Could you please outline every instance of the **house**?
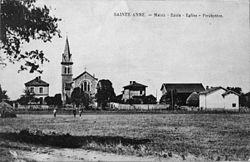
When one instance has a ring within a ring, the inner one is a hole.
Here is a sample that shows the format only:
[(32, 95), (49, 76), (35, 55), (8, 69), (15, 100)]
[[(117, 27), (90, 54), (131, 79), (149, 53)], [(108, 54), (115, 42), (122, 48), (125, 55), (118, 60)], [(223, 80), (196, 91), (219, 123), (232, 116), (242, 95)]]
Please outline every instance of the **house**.
[(30, 91), (32, 93), (34, 93), (34, 97), (39, 98), (43, 98), (43, 99), (48, 96), (49, 96), (49, 84), (46, 82), (42, 80), (41, 79), (40, 75), (39, 77), (37, 77), (34, 79), (30, 81), (25, 83), (25, 85), (26, 89)]
[(186, 101), (190, 94), (194, 92), (198, 93), (205, 90), (205, 89), (201, 83), (163, 83), (160, 90), (162, 91), (162, 96), (165, 95), (167, 95), (169, 93), (175, 93), (174, 95), (176, 96), (177, 104), (180, 105), (186, 105)]
[(215, 110), (213, 109), (222, 110), (239, 110), (239, 94), (233, 91), (225, 89), (226, 88), (220, 87), (213, 87), (199, 93), (199, 107), (206, 110)]
[(125, 89), (122, 92), (122, 100), (126, 102), (129, 99), (137, 98), (138, 100), (138, 98), (146, 96), (146, 87), (148, 86), (135, 82), (137, 81), (130, 81), (130, 84), (129, 85), (122, 87)]

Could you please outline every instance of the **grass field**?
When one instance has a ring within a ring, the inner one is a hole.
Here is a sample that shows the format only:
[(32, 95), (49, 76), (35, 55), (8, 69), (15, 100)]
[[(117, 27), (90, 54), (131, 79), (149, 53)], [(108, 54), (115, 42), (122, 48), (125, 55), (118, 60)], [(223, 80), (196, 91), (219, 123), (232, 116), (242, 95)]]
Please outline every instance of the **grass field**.
[[(148, 155), (161, 156), (171, 156), (171, 153), (178, 154), (184, 156), (191, 154), (197, 157), (202, 157), (206, 159), (217, 160), (248, 160), (250, 157), (250, 114), (131, 114), (133, 115), (125, 114), (120, 115), (116, 114), (110, 115), (106, 114), (100, 115), (83, 115), (84, 116), (74, 118), (73, 115), (59, 115), (55, 118), (51, 115), (20, 115), (16, 118), (10, 119), (0, 119), (0, 138), (7, 140), (13, 140), (8, 133), (13, 132), (18, 132), (25, 129), (35, 132), (40, 129), (44, 134), (53, 134), (62, 135), (68, 133), (78, 141), (83, 141), (81, 147), (91, 149), (116, 152), (119, 145), (124, 147), (119, 149), (122, 154)], [(16, 134), (17, 138), (21, 137)], [(38, 142), (35, 144), (43, 144)], [(112, 143), (112, 140), (117, 141)], [(62, 138), (61, 136), (55, 138)], [(105, 142), (105, 140), (110, 142)]]

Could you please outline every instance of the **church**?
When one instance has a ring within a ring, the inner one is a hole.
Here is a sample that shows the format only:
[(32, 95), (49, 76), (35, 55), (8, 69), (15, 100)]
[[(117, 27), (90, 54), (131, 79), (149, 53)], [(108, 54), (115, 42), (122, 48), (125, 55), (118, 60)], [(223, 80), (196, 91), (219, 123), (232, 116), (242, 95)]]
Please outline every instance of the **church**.
[(77, 76), (78, 77), (73, 78), (73, 69), (72, 71), (73, 66), (72, 55), (70, 52), (69, 43), (68, 38), (66, 38), (66, 42), (64, 51), (62, 55), (61, 69), (62, 83), (62, 100), (64, 105), (68, 99), (71, 97), (71, 94), (73, 90), (75, 87), (79, 87), (91, 97), (94, 97), (97, 92), (96, 86), (97, 88), (98, 79), (93, 75), (92, 75), (86, 71), (86, 67), (84, 71), (84, 72)]

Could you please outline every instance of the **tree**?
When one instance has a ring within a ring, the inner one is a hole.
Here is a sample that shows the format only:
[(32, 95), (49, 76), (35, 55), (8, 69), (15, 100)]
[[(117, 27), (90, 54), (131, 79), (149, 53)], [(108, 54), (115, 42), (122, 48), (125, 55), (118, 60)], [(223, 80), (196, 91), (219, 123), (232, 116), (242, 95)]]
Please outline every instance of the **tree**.
[(241, 95), (242, 93), (242, 88), (238, 87), (228, 87), (225, 89), (233, 91)]
[(157, 102), (156, 96), (155, 98), (151, 93), (151, 95), (145, 96), (143, 102), (145, 104), (156, 104)]
[(73, 89), (73, 91), (71, 95), (71, 99), (72, 103), (74, 103), (78, 108), (80, 104), (84, 105), (86, 109), (87, 108), (88, 108), (90, 101), (89, 95), (87, 94), (83, 91), (82, 91), (80, 87), (77, 87)]
[(61, 94), (55, 94), (54, 99), (53, 97), (54, 101), (53, 100), (54, 104), (55, 105), (58, 107), (62, 106), (62, 99)]
[(62, 106), (62, 103), (61, 94), (55, 94), (55, 96), (53, 97), (48, 96), (44, 98), (44, 102), (45, 101), (47, 105), (53, 105), (58, 107)]
[(2, 102), (4, 100), (9, 100), (9, 98), (6, 93), (7, 93), (7, 91), (2, 89), (0, 84), (0, 102)]
[(114, 88), (112, 86), (112, 82), (109, 80), (108, 80), (103, 79), (99, 81), (97, 85), (97, 92), (96, 97), (98, 105), (99, 105), (104, 109), (106, 107), (107, 103), (115, 100), (116, 96), (114, 90)]
[(195, 106), (195, 107), (199, 106), (199, 94), (198, 94), (195, 92), (194, 92), (190, 94), (186, 101), (186, 104), (189, 106)]
[(174, 90), (170, 90), (166, 92), (168, 93), (163, 94), (160, 100), (160, 103), (166, 104), (170, 104), (172, 109), (174, 109), (175, 103), (176, 105), (179, 101), (177, 97), (177, 92), (174, 88)]
[(45, 101), (47, 105), (54, 105), (54, 97), (53, 97), (48, 96), (44, 98), (44, 102)]
[(35, 96), (34, 98), (35, 94), (31, 92), (27, 89), (25, 91), (24, 89), (24, 93), (18, 100), (18, 102), (22, 105), (27, 105), (31, 102), (36, 100)]
[(21, 51), (22, 46), (24, 43), (28, 43), (32, 40), (41, 40), (44, 42), (51, 42), (52, 38), (55, 36), (61, 37), (57, 22), (61, 20), (57, 18), (50, 16), (50, 9), (45, 5), (42, 7), (36, 7), (36, 0), (1, 0), (0, 17), (0, 32), (0, 36), (2, 43), (0, 46), (0, 50), (4, 51), (4, 56), (0, 56), (0, 63), (6, 65), (7, 60), (12, 63), (21, 62), (21, 64), (19, 72), (23, 70), (29, 70), (30, 74), (36, 71), (42, 73), (41, 64), (49, 61), (42, 50), (34, 49), (30, 51)]

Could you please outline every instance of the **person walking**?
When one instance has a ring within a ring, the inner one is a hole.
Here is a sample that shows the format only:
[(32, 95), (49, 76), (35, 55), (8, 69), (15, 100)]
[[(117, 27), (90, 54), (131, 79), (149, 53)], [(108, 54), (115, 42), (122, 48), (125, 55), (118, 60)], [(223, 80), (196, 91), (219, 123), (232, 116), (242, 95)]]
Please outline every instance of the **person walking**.
[(56, 117), (57, 110), (55, 108), (53, 111), (54, 117)]

